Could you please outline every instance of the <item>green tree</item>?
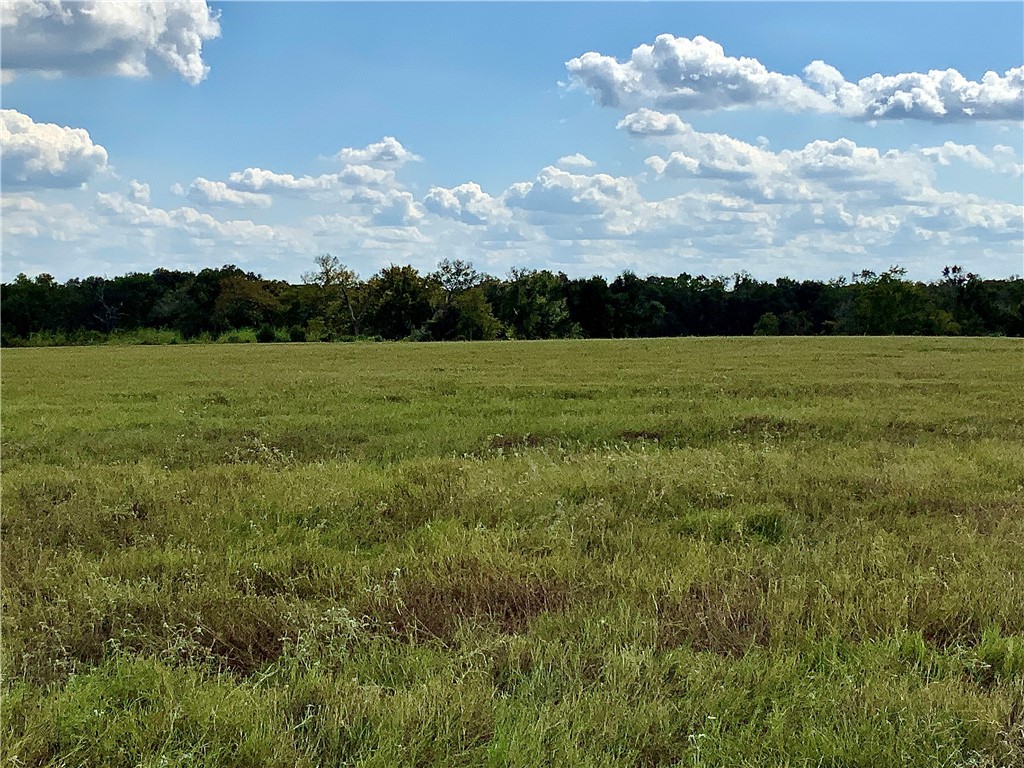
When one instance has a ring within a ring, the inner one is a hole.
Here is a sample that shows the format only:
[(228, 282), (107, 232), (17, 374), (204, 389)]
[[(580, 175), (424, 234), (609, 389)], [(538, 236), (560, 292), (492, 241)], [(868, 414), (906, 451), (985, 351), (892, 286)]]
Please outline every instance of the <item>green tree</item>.
[(530, 339), (559, 338), (577, 335), (580, 329), (571, 322), (564, 291), (565, 278), (546, 271), (512, 269), (508, 281), (496, 281), (488, 285), (488, 298), (498, 319), (507, 327), (509, 333), (517, 338)]
[(342, 325), (340, 319), (342, 312), (346, 310), (353, 335), (360, 336), (363, 330), (363, 321), (369, 306), (369, 294), (360, 281), (357, 273), (342, 262), (336, 257), (329, 254), (323, 254), (315, 258), (317, 269), (306, 273), (301, 277), (305, 283), (320, 287), (323, 300), (323, 318), (326, 323), (340, 332)]
[(219, 325), (233, 329), (257, 327), (267, 323), (279, 307), (279, 302), (270, 290), (267, 282), (253, 275), (231, 275), (220, 282), (220, 291), (215, 303), (215, 317)]
[(438, 284), (425, 278), (413, 267), (392, 265), (382, 270), (369, 281), (373, 301), (369, 312), (369, 324), (375, 332), (386, 338), (393, 339), (405, 338), (425, 325), (433, 315), (433, 299), (438, 289)]
[(778, 336), (780, 333), (780, 322), (778, 317), (772, 312), (765, 312), (759, 319), (755, 325), (754, 330), (754, 335), (759, 336)]

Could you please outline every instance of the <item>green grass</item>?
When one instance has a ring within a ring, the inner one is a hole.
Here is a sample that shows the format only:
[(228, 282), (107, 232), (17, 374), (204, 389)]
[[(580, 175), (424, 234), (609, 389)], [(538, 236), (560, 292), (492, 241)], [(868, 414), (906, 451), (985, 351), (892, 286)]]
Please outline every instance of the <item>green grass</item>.
[(448, 344), (232, 345), (5, 350), (3, 357), (3, 760), (10, 765), (196, 766), (562, 766), (1017, 766), (1024, 758), (1024, 344), (1002, 339), (779, 339), (775, 338)]

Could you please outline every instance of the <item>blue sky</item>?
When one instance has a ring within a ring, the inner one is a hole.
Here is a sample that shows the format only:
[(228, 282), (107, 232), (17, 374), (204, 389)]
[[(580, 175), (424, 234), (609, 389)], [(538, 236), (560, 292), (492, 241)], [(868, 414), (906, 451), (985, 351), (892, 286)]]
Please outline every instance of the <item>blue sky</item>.
[(744, 268), (759, 277), (826, 278), (900, 263), (916, 278), (935, 279), (944, 264), (959, 263), (988, 277), (1022, 273), (1022, 82), (1024, 4), (938, 3), (648, 3), (175, 3), (101, 4), (24, 0), (4, 5), (3, 279), (46, 271), (61, 279), (169, 267), (199, 268), (233, 262), (266, 276), (296, 280), (318, 253), (333, 252), (366, 276), (393, 261), (428, 269), (443, 257), (463, 257), (495, 275), (519, 266), (612, 276), (628, 268), (643, 274), (729, 274)]

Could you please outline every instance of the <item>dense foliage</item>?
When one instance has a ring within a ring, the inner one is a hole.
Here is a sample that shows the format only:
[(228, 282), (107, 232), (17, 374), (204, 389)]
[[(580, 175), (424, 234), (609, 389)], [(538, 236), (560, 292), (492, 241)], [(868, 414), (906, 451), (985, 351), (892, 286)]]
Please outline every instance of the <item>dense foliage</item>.
[(259, 341), (331, 341), (357, 337), (423, 340), (602, 337), (606, 338), (723, 335), (1024, 335), (1024, 279), (985, 280), (956, 266), (944, 268), (941, 279), (929, 283), (908, 281), (898, 266), (879, 274), (869, 271), (826, 282), (783, 278), (764, 283), (743, 272), (732, 276), (642, 277), (627, 271), (609, 283), (601, 276), (574, 279), (546, 270), (512, 270), (504, 280), (477, 273), (467, 261), (442, 261), (435, 272), (423, 275), (411, 266), (388, 266), (365, 281), (334, 257), (325, 254), (299, 285), (268, 279), (234, 266), (192, 272), (161, 269), (112, 278), (92, 277), (59, 283), (47, 273), (31, 279), (23, 274), (1, 288), (4, 346), (120, 342), (161, 343), (190, 340)]

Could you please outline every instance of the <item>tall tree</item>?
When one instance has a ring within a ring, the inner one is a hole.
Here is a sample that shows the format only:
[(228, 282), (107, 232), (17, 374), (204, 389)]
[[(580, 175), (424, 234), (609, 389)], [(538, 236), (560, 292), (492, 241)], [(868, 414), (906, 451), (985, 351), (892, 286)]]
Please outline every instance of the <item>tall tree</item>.
[(325, 297), (327, 320), (337, 323), (338, 305), (343, 305), (347, 312), (353, 335), (359, 336), (362, 332), (362, 322), (369, 305), (365, 291), (360, 291), (361, 284), (357, 273), (342, 262), (336, 257), (329, 254), (322, 254), (315, 259), (317, 269), (303, 274), (302, 278), (305, 283), (320, 286)]

